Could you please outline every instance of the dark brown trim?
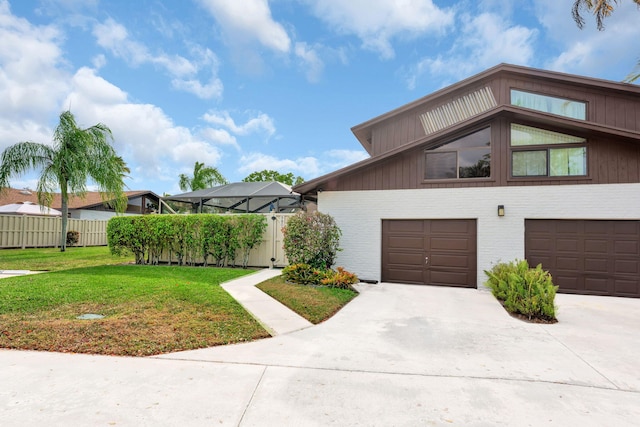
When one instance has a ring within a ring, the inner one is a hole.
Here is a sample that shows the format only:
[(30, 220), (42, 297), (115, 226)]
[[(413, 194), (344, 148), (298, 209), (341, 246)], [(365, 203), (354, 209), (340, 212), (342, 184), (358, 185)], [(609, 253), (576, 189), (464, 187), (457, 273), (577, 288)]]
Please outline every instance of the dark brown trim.
[[(568, 118), (509, 105), (500, 105), (500, 106), (470, 119), (388, 151), (382, 154), (359, 162), (323, 176), (313, 179), (293, 188), (295, 192), (302, 194), (317, 194), (319, 189), (327, 190), (329, 182), (362, 169), (382, 162), (406, 151), (417, 148), (424, 145), (426, 149), (429, 143), (437, 144), (444, 139), (454, 139), (459, 135), (478, 129), (492, 120), (503, 117), (511, 121), (515, 121), (522, 124), (535, 126), (559, 132), (566, 132), (589, 139), (596, 138), (613, 138), (627, 142), (640, 143), (640, 132), (636, 132), (586, 121)], [(584, 179), (584, 177), (576, 177), (572, 179)], [(546, 176), (540, 179), (548, 179)]]
[[(620, 93), (640, 95), (640, 86), (628, 83), (623, 83), (551, 71), (506, 64), (500, 64), (496, 66), (426, 96), (406, 104), (351, 128), (353, 133), (367, 151), (371, 154), (371, 130), (373, 126), (425, 104), (447, 96), (456, 91), (494, 78), (501, 74), (519, 76), (527, 78), (534, 78), (543, 79), (548, 82), (557, 82), (565, 85), (568, 84), (596, 89), (600, 91), (603, 89)], [(520, 90), (526, 89), (516, 88)]]

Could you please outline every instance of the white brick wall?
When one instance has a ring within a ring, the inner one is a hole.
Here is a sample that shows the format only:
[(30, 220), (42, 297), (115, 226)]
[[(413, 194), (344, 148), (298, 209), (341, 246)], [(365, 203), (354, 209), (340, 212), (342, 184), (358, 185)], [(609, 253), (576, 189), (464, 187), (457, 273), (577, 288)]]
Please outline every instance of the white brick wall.
[[(477, 283), (481, 289), (486, 278), (482, 270), (489, 269), (496, 262), (524, 258), (524, 219), (640, 219), (640, 184), (608, 184), (604, 185), (564, 185), (445, 189), (374, 191), (323, 192), (319, 194), (319, 211), (333, 215), (342, 232), (340, 245), (343, 249), (338, 256), (337, 264), (355, 273), (362, 279), (381, 280), (381, 219), (477, 219)], [(505, 205), (506, 216), (497, 217), (497, 208), (500, 204)]]

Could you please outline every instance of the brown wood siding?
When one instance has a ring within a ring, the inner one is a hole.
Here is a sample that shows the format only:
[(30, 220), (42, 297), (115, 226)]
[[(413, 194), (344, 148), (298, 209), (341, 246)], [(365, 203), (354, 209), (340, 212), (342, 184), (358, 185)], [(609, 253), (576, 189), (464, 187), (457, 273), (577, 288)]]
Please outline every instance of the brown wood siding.
[[(424, 146), (402, 152), (381, 162), (343, 177), (336, 184), (335, 191), (382, 190), (505, 186), (566, 185), (591, 184), (640, 183), (640, 145), (601, 138), (588, 138), (588, 177), (564, 178), (520, 178), (514, 179), (510, 177), (510, 159), (511, 153), (509, 144), (511, 120), (499, 118), (490, 123), (492, 130), (492, 150), (491, 179), (470, 179), (443, 181), (424, 181)], [(563, 129), (555, 129), (561, 133)]]
[(444, 91), (441, 95), (434, 98), (426, 98), (425, 101), (373, 125), (371, 129), (372, 141), (372, 156), (380, 155), (398, 147), (425, 137), (425, 133), (420, 122), (420, 115), (460, 97), (487, 86), (491, 88), (498, 105), (510, 105), (510, 92), (512, 88), (563, 98), (587, 102), (587, 121), (637, 132), (640, 132), (640, 97), (631, 92), (627, 93), (605, 87), (601, 88), (576, 82), (549, 79), (520, 72), (516, 73), (506, 72), (500, 74), (490, 75), (467, 86), (459, 87), (449, 91)]

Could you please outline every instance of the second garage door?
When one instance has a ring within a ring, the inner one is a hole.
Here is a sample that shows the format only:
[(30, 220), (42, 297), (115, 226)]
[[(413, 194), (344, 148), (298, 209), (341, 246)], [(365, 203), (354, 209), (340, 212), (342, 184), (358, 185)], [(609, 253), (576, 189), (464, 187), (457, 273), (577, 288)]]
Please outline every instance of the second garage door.
[(382, 227), (382, 280), (388, 282), (466, 287), (476, 288), (476, 220), (433, 220), (425, 219), (423, 220), (383, 220)]
[(525, 256), (531, 265), (542, 264), (544, 269), (549, 270), (560, 292), (597, 295), (640, 297), (640, 221), (578, 220), (525, 220)]

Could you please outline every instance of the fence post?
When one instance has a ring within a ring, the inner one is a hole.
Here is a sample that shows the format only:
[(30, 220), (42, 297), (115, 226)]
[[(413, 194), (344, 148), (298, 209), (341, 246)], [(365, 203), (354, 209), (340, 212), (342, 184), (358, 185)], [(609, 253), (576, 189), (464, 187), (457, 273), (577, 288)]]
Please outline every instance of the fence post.
[(26, 215), (22, 215), (21, 218), (21, 235), (20, 233), (21, 247), (23, 249), (25, 249), (26, 245), (26, 225), (25, 223)]

